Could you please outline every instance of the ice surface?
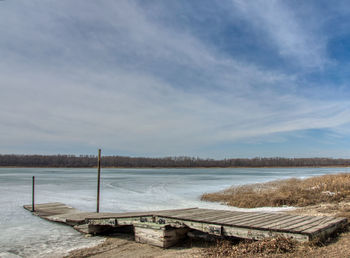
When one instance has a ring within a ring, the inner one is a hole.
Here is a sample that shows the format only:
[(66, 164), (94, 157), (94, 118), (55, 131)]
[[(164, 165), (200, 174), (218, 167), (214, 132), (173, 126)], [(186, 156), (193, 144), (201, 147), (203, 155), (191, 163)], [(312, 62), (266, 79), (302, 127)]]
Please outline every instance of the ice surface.
[[(24, 257), (61, 257), (71, 249), (98, 244), (103, 238), (86, 238), (70, 227), (45, 221), (24, 210), (21, 206), (31, 203), (31, 185), (32, 175), (36, 176), (36, 203), (53, 202), (61, 202), (83, 211), (96, 211), (96, 180), (97, 174), (95, 169), (10, 168), (0, 168), (0, 223), (2, 230), (0, 237), (0, 253), (10, 255), (18, 255)], [(241, 209), (208, 202), (203, 202), (198, 199), (202, 193), (221, 190), (230, 186), (251, 183), (259, 183), (277, 179), (296, 177), (306, 177), (317, 175), (344, 172), (349, 172), (349, 168), (269, 168), (241, 169), (236, 168), (232, 169), (102, 169), (100, 212), (118, 212), (186, 208), (192, 207), (237, 210)], [(274, 211), (282, 209), (266, 207), (257, 209), (242, 209), (250, 211)]]

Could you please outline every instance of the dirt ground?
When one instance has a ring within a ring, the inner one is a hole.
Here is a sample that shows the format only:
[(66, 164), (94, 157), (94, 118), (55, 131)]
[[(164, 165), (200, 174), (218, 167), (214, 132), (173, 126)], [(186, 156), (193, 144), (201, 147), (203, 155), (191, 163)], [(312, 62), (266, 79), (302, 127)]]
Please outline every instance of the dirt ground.
[[(164, 249), (150, 245), (137, 243), (133, 241), (133, 236), (124, 234), (115, 234), (115, 235), (108, 237), (105, 242), (95, 247), (77, 250), (72, 251), (67, 257), (71, 258), (76, 257), (92, 257), (99, 258), (122, 257), (194, 257), (208, 257), (206, 250), (208, 244), (193, 242), (188, 242), (178, 246), (167, 249)], [(350, 257), (350, 232), (347, 231), (332, 239), (323, 246), (300, 245), (294, 253), (280, 254), (259, 254), (236, 256), (239, 257), (319, 257), (317, 258), (326, 257), (334, 258), (341, 257)], [(346, 202), (335, 204), (322, 204), (300, 208), (294, 210), (286, 211), (287, 213), (303, 215), (322, 216), (344, 216), (350, 215), (346, 212), (350, 211), (350, 203)]]
[(76, 250), (72, 251), (68, 257), (71, 258), (91, 257), (98, 258), (126, 257), (160, 257), (164, 258), (179, 257), (202, 257), (202, 249), (205, 247), (189, 246), (184, 245), (167, 249), (162, 248), (153, 246), (146, 244), (137, 243), (133, 240), (133, 236), (128, 234), (115, 234), (115, 235), (108, 237), (105, 242), (95, 247), (83, 249)]

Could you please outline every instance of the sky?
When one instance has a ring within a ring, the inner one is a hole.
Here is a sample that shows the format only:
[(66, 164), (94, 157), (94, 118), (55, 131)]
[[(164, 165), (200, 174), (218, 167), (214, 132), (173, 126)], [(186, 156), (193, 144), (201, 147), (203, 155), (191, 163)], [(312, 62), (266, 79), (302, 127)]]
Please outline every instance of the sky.
[(96, 154), (99, 147), (104, 155), (143, 156), (149, 157), (188, 156), (207, 158), (260, 157), (321, 157), (350, 158), (350, 3), (346, 1), (333, 1), (193, 0), (162, 1), (86, 0), (0, 0), (0, 154)]

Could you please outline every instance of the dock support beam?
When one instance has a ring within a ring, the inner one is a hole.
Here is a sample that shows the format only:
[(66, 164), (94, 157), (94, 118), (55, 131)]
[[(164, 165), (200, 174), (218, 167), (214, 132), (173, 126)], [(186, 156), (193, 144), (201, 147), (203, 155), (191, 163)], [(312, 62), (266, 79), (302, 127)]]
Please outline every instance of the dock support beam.
[(96, 212), (99, 213), (100, 199), (100, 175), (101, 159), (101, 149), (99, 149), (98, 152), (98, 170), (97, 187), (97, 205)]
[(177, 244), (177, 243), (185, 238), (190, 229), (186, 227), (176, 228), (171, 227), (168, 225), (162, 225), (154, 223), (148, 223), (136, 222), (134, 224), (134, 228), (135, 240), (136, 242), (149, 244), (163, 248), (167, 248)]

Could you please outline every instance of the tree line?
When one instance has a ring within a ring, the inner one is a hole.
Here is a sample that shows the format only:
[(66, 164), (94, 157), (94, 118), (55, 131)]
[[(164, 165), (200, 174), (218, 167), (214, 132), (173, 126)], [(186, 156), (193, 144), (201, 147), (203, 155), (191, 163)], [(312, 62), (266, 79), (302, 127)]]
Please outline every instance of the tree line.
[[(178, 157), (167, 157), (155, 158), (139, 157), (117, 156), (102, 156), (101, 162), (102, 167), (115, 167), (138, 168), (155, 168), (159, 167), (168, 168), (188, 168), (231, 167), (308, 167), (331, 166), (350, 166), (350, 159), (316, 158), (284, 158), (280, 157), (264, 158), (248, 158), (212, 159), (206, 159), (195, 157), (188, 157), (184, 156)], [(0, 155), (0, 166), (5, 167), (17, 166), (18, 167), (73, 167), (77, 168), (82, 167), (96, 167), (97, 163), (97, 156), (91, 155), (82, 155), (78, 156), (74, 155), (17, 155), (13, 154), (5, 155)]]

